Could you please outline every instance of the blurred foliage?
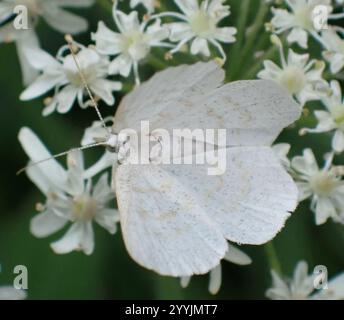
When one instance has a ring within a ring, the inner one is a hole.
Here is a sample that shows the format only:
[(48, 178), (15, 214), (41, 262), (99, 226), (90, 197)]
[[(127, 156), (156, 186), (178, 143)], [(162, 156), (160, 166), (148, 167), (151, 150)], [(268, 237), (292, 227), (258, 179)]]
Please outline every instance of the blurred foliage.
[[(44, 200), (37, 189), (28, 180), (24, 175), (17, 177), (14, 172), (27, 163), (27, 159), (18, 142), (17, 135), (21, 126), (29, 126), (39, 135), (53, 153), (79, 145), (84, 129), (97, 117), (93, 110), (81, 111), (77, 106), (67, 115), (54, 114), (46, 118), (41, 117), (42, 99), (24, 103), (19, 101), (19, 95), (23, 89), (20, 70), (14, 45), (0, 44), (0, 108), (1, 130), (0, 141), (1, 149), (0, 218), (0, 260), (1, 266), (0, 285), (12, 283), (14, 276), (12, 272), (14, 267), (19, 264), (27, 265), (29, 272), (29, 299), (127, 299), (131, 298), (160, 299), (203, 299), (214, 298), (207, 292), (208, 276), (194, 277), (187, 289), (181, 289), (178, 279), (161, 277), (138, 266), (128, 255), (124, 247), (120, 232), (113, 236), (96, 226), (96, 248), (94, 254), (90, 257), (77, 253), (60, 256), (53, 253), (49, 246), (50, 241), (60, 238), (58, 233), (47, 239), (36, 239), (29, 232), (29, 222), (33, 215), (35, 203)], [(309, 211), (309, 203), (304, 202), (287, 222), (285, 227), (273, 242), (284, 274), (290, 275), (297, 261), (304, 258), (312, 267), (318, 264), (326, 265), (331, 276), (344, 269), (344, 227), (330, 222), (320, 227), (315, 227), (313, 214)], [(232, 8), (232, 14), (229, 19), (231, 25), (236, 25), (239, 30), (238, 43), (224, 48), (230, 54), (227, 66), (227, 80), (254, 78), (264, 58), (277, 58), (275, 49), (270, 45), (269, 36), (264, 30), (263, 24), (269, 12), (256, 0), (229, 1)], [(223, 279), (221, 291), (215, 298), (228, 299), (251, 299), (264, 298), (264, 292), (270, 285), (270, 268), (265, 246), (245, 246), (241, 248), (253, 258), (253, 265), (242, 267), (223, 262)], [(288, 129), (282, 134), (280, 141), (292, 143), (292, 155), (300, 153), (305, 146), (313, 148), (321, 161), (322, 155), (329, 150), (330, 137), (326, 135), (311, 135), (300, 137), (297, 133), (300, 123), (297, 128)], [(41, 20), (38, 31), (43, 48), (54, 54), (63, 43), (63, 36), (50, 29)], [(113, 27), (111, 14), (105, 11), (103, 6), (96, 5), (93, 9), (77, 11), (89, 18), (91, 31), (96, 31), (97, 20), (103, 20)], [(143, 71), (142, 78), (147, 78), (157, 69), (162, 68), (166, 63), (160, 50), (154, 50)], [(195, 59), (181, 54), (170, 64), (191, 63)], [(86, 152), (88, 161), (95, 160), (100, 151), (91, 150)], [(114, 107), (102, 106), (102, 114), (107, 115), (114, 114)], [(75, 38), (80, 42), (86, 44), (90, 42), (89, 33)], [(314, 118), (310, 116), (302, 120), (302, 125), (314, 125)], [(263, 54), (259, 59), (253, 54), (261, 50)], [(172, 8), (172, 1), (162, 1), (163, 5), (167, 3)], [(317, 103), (310, 108), (320, 108)], [(318, 54), (315, 47), (313, 53)], [(103, 5), (107, 1), (101, 0)]]

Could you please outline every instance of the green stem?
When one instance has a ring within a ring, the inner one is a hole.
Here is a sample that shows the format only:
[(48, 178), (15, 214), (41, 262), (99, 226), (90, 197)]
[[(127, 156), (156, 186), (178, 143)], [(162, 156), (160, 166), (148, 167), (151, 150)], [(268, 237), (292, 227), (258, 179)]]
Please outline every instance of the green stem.
[(228, 79), (226, 80), (230, 80), (231, 75), (235, 74), (237, 70), (237, 65), (230, 62), (234, 61), (238, 61), (241, 49), (242, 49), (243, 40), (245, 36), (245, 31), (248, 17), (250, 0), (242, 0), (242, 2), (240, 8), (240, 16), (237, 21), (236, 25), (237, 31), (236, 41), (232, 48), (230, 52), (228, 62), (229, 60), (228, 69)]
[(260, 6), (255, 21), (251, 27), (249, 28), (248, 37), (246, 43), (244, 47), (245, 56), (246, 56), (251, 52), (255, 45), (257, 39), (257, 35), (260, 30), (264, 27), (264, 22), (267, 14), (269, 10), (269, 6), (262, 2), (261, 1)]
[(242, 0), (241, 6), (240, 9), (240, 15), (237, 24), (237, 31), (238, 29), (237, 38), (237, 42), (239, 47), (243, 46), (242, 45), (243, 40), (245, 36), (245, 31), (248, 18), (250, 0)]
[(282, 269), (279, 261), (277, 255), (276, 250), (274, 246), (273, 241), (268, 242), (270, 243), (265, 244), (265, 246), (264, 247), (267, 258), (268, 261), (271, 269), (272, 269), (279, 274), (282, 275)]
[(264, 26), (264, 22), (267, 15), (269, 11), (269, 6), (265, 4), (265, 3), (261, 1), (259, 7), (259, 9), (254, 22), (248, 29), (248, 32), (245, 45), (239, 51), (240, 55), (238, 55), (238, 60), (236, 60), (236, 66), (232, 72), (231, 80), (236, 79), (238, 71), (242, 70), (243, 64), (250, 60), (251, 60), (253, 52), (256, 46), (257, 36), (258, 34)]

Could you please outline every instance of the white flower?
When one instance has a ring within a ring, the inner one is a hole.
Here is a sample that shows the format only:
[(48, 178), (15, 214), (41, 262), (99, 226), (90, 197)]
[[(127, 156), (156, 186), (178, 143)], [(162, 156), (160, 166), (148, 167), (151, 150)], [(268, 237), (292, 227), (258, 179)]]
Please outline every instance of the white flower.
[(299, 189), (299, 200), (302, 201), (310, 197), (311, 197), (311, 208), (315, 215), (316, 224), (319, 225), (325, 223), (330, 217), (336, 222), (344, 223), (344, 183), (341, 178), (344, 174), (344, 173), (341, 167), (332, 166), (332, 155), (327, 157), (324, 168), (320, 169), (319, 168), (313, 153), (311, 149), (305, 149), (303, 152), (303, 156), (297, 156), (292, 159), (291, 165), (296, 173), (297, 184)]
[(290, 144), (286, 143), (280, 143), (272, 146), (272, 148), (278, 158), (282, 164), (286, 169), (289, 169), (290, 167), (290, 161), (287, 156), (289, 152), (291, 147)]
[(3, 300), (24, 300), (26, 297), (27, 296), (25, 291), (20, 289), (17, 289), (12, 286), (0, 286), (0, 301)]
[(326, 49), (323, 53), (324, 58), (330, 65), (330, 69), (333, 74), (335, 74), (342, 70), (344, 66), (344, 40), (337, 34), (335, 30), (331, 29), (326, 30), (322, 31), (322, 40), (324, 45)]
[(157, 0), (130, 0), (130, 5), (132, 9), (140, 4), (141, 4), (146, 8), (149, 13), (150, 13), (154, 12), (156, 1)]
[(319, 5), (326, 6), (329, 14), (333, 9), (331, 5), (331, 0), (285, 0), (285, 2), (288, 6), (289, 10), (277, 8), (272, 8), (273, 17), (271, 23), (275, 33), (278, 34), (291, 30), (287, 38), (289, 43), (298, 43), (303, 48), (308, 48), (308, 34), (310, 34), (318, 40), (318, 35), (315, 26), (314, 11), (315, 7)]
[(280, 67), (270, 60), (264, 60), (264, 69), (259, 72), (257, 76), (262, 79), (273, 80), (281, 85), (303, 105), (308, 101), (320, 99), (323, 95), (324, 88), (327, 88), (328, 84), (322, 77), (325, 65), (322, 61), (313, 60), (309, 61), (309, 54), (297, 54), (291, 49), (289, 49), (288, 58), (285, 57), (282, 46), (279, 39), (273, 36), (272, 41), (279, 47), (280, 51), (281, 67)]
[[(66, 170), (54, 159), (27, 168), (27, 173), (29, 177), (33, 182), (47, 198), (46, 204), (38, 204), (37, 208), (40, 213), (32, 219), (30, 228), (33, 235), (40, 238), (49, 236), (63, 228), (70, 222), (71, 226), (65, 235), (59, 240), (51, 244), (52, 249), (59, 254), (68, 253), (75, 250), (79, 250), (89, 255), (93, 252), (94, 244), (93, 222), (97, 223), (113, 235), (116, 231), (119, 218), (117, 210), (109, 208), (106, 205), (115, 197), (114, 193), (108, 185), (108, 174), (106, 173), (101, 176), (95, 186), (92, 188), (91, 180), (83, 178), (85, 173), (82, 153), (79, 151), (74, 151), (68, 154), (67, 160), (68, 170)], [(39, 139), (29, 128), (22, 128), (19, 134), (19, 139), (25, 151), (28, 155), (33, 163), (51, 156)]]
[(226, 55), (220, 43), (231, 43), (235, 42), (235, 35), (237, 31), (235, 27), (218, 27), (219, 22), (230, 15), (230, 7), (224, 4), (223, 6), (224, 0), (216, 0), (204, 1), (199, 5), (198, 0), (175, 0), (175, 2), (183, 13), (166, 12), (157, 16), (167, 16), (176, 17), (184, 22), (169, 23), (168, 25), (171, 31), (170, 40), (179, 43), (170, 53), (174, 53), (180, 50), (182, 46), (191, 41), (191, 51), (192, 55), (201, 54), (209, 58), (210, 54), (209, 43), (216, 47), (224, 60), (226, 60)]
[(340, 300), (344, 299), (344, 272), (331, 279), (326, 286), (321, 289), (316, 289), (317, 281), (316, 274), (308, 275), (308, 264), (304, 261), (300, 261), (296, 266), (292, 279), (282, 279), (275, 271), (271, 270), (272, 278), (272, 287), (266, 291), (266, 295), (269, 299), (276, 300), (328, 300)]
[[(91, 104), (84, 102), (84, 96), (86, 92), (82, 78), (75, 61), (71, 54), (63, 56), (66, 51), (69, 52), (68, 46), (63, 46), (60, 50), (56, 59), (46, 52), (39, 49), (27, 51), (31, 58), (30, 62), (33, 67), (43, 73), (21, 94), (20, 99), (26, 101), (40, 96), (52, 89), (56, 90), (53, 98), (47, 100), (47, 106), (43, 111), (43, 115), (48, 115), (55, 111), (62, 113), (67, 113), (72, 107), (76, 99), (83, 109)], [(79, 46), (80, 50), (76, 55), (76, 59), (83, 75), (88, 85), (95, 96), (101, 99), (108, 105), (113, 105), (115, 100), (111, 92), (121, 90), (122, 86), (121, 82), (106, 80), (109, 63), (108, 58), (100, 55), (96, 50)]]
[(167, 45), (162, 42), (168, 37), (169, 32), (166, 27), (161, 26), (160, 21), (156, 20), (154, 24), (148, 26), (148, 21), (140, 23), (138, 17), (138, 13), (134, 10), (128, 15), (118, 10), (115, 2), (113, 9), (113, 17), (119, 32), (112, 31), (100, 20), (97, 32), (92, 34), (92, 38), (96, 43), (96, 47), (99, 52), (106, 55), (116, 56), (109, 66), (109, 74), (119, 74), (127, 78), (133, 68), (136, 84), (140, 82), (138, 70), (138, 64), (148, 56), (152, 47), (161, 47)]
[[(228, 250), (225, 255), (224, 260), (238, 265), (248, 265), (252, 263), (251, 258), (246, 254), (234, 246), (228, 243)], [(214, 295), (217, 294), (221, 287), (222, 279), (222, 269), (221, 263), (209, 272), (209, 285), (208, 289), (210, 293)], [(180, 283), (183, 288), (186, 288), (189, 284), (191, 277), (181, 277)]]
[(344, 151), (344, 102), (340, 85), (338, 81), (333, 80), (331, 83), (332, 94), (322, 100), (327, 109), (328, 110), (319, 110), (313, 111), (318, 121), (317, 127), (313, 129), (309, 129), (307, 128), (302, 130), (303, 132), (320, 133), (333, 131), (334, 133), (332, 140), (332, 147), (335, 152), (340, 153)]
[[(95, 0), (51, 0), (47, 1), (43, 0), (5, 0), (0, 2), (0, 22), (10, 20), (0, 27), (0, 42), (11, 42), (15, 41), (22, 70), (24, 84), (29, 85), (37, 75), (37, 72), (29, 66), (30, 56), (25, 54), (25, 48), (36, 48), (40, 46), (34, 28), (39, 18), (43, 18), (48, 25), (62, 33), (76, 34), (87, 30), (88, 26), (87, 20), (63, 9), (64, 7), (77, 8), (82, 8), (92, 6)], [(29, 30), (18, 30), (14, 28), (12, 16), (14, 7), (18, 5), (23, 5), (27, 7), (29, 17)]]

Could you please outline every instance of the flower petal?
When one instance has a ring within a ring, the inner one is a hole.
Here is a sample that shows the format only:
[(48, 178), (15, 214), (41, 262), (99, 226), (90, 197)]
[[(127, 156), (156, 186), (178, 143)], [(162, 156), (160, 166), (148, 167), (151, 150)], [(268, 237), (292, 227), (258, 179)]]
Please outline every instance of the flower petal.
[(55, 253), (60, 254), (64, 254), (69, 253), (73, 251), (83, 251), (87, 255), (93, 254), (94, 246), (94, 234), (92, 224), (91, 222), (75, 222), (61, 239), (51, 244), (51, 246)]
[(312, 195), (312, 191), (310, 186), (309, 183), (305, 182), (296, 182), (298, 189), (299, 193), (298, 198), (299, 202), (300, 202), (308, 198)]
[(90, 83), (90, 88), (93, 93), (100, 98), (108, 105), (112, 106), (115, 102), (115, 99), (112, 93), (114, 91), (120, 91), (122, 88), (122, 83), (120, 82), (107, 80), (105, 79), (97, 79)]
[(55, 75), (43, 74), (37, 78), (28, 88), (24, 90), (20, 96), (20, 100), (25, 101), (33, 99), (38, 97), (46, 93), (56, 86), (60, 81), (60, 77)]
[(336, 215), (336, 210), (332, 202), (329, 198), (321, 197), (320, 196), (316, 203), (315, 212), (316, 225), (320, 225), (325, 223), (330, 217), (335, 217)]
[(116, 58), (111, 62), (109, 67), (109, 71), (108, 71), (110, 75), (119, 74), (124, 77), (128, 77), (130, 73), (132, 66), (133, 62), (130, 56), (122, 54)]
[(43, 238), (48, 236), (58, 231), (64, 227), (68, 221), (68, 220), (65, 219), (58, 216), (49, 209), (45, 211), (36, 215), (30, 222), (30, 231), (35, 237), (39, 238)]
[(111, 30), (105, 25), (103, 21), (98, 22), (98, 28), (96, 33), (92, 33), (92, 40), (96, 42), (96, 47), (99, 52), (103, 54), (111, 55), (115, 55), (121, 53), (122, 49), (121, 42), (122, 44), (122, 36), (118, 33)]
[(210, 293), (214, 295), (217, 294), (220, 289), (222, 281), (222, 273), (221, 262), (220, 264), (210, 271), (210, 276), (209, 285), (208, 289)]
[(224, 258), (226, 260), (233, 263), (240, 265), (247, 265), (252, 263), (252, 261), (250, 257), (245, 253), (234, 246), (228, 243), (228, 250)]
[[(51, 154), (46, 148), (37, 136), (31, 129), (25, 127), (20, 130), (18, 138), (24, 150), (29, 157), (33, 162), (37, 162), (51, 157)], [(66, 172), (63, 168), (55, 159), (51, 159), (37, 165), (46, 176), (52, 181), (54, 181), (56, 186), (63, 186), (67, 178)]]
[(180, 284), (182, 288), (186, 288), (189, 284), (191, 279), (191, 276), (184, 276), (186, 277), (181, 277), (180, 280)]
[(62, 114), (64, 114), (71, 110), (76, 99), (78, 92), (79, 89), (77, 88), (73, 85), (67, 85), (58, 93), (56, 97), (58, 105), (57, 106), (57, 111)]
[(301, 48), (306, 49), (308, 48), (308, 33), (304, 30), (300, 28), (293, 28), (291, 32), (289, 34), (287, 38), (288, 42), (291, 43), (297, 43)]
[(120, 218), (118, 210), (114, 209), (110, 209), (106, 208), (99, 211), (95, 219), (96, 222), (105, 229), (111, 234), (115, 234), (117, 230), (117, 224), (120, 220)]
[(201, 54), (207, 57), (211, 56), (210, 55), (210, 52), (207, 40), (202, 38), (197, 37), (197, 38), (194, 39), (191, 45), (191, 54), (196, 55), (200, 53)]
[(339, 153), (343, 152), (344, 150), (344, 132), (340, 130), (336, 130), (334, 135), (333, 138), (332, 142), (332, 146), (334, 150), (335, 151)]
[(182, 11), (187, 15), (190, 15), (194, 13), (199, 9), (199, 5), (197, 0), (173, 0), (180, 9)]
[(23, 82), (25, 86), (33, 82), (38, 75), (38, 71), (33, 68), (30, 62), (32, 58), (26, 51), (27, 48), (39, 48), (39, 42), (38, 38), (36, 34), (33, 30), (28, 30), (25, 32), (25, 36), (19, 37), (16, 42), (16, 44), (19, 60), (21, 67), (23, 78)]
[(319, 171), (319, 169), (314, 155), (311, 149), (305, 149), (303, 152), (303, 156), (297, 156), (292, 159), (292, 167), (297, 170), (297, 171), (306, 175), (311, 176), (317, 172)]
[(233, 27), (225, 27), (221, 28), (217, 28), (215, 32), (214, 36), (218, 41), (226, 43), (232, 43), (236, 41), (236, 39), (234, 36), (236, 35), (237, 31), (237, 29)]

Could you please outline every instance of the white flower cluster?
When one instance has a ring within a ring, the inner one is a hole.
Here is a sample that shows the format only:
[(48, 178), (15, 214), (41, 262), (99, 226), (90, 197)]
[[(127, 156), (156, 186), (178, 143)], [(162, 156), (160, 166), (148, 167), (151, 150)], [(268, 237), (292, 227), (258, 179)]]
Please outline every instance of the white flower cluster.
[[(185, 47), (187, 43), (191, 43), (190, 50), (193, 55), (201, 55), (208, 59), (212, 54), (209, 45), (213, 45), (225, 63), (226, 55), (221, 43), (231, 43), (235, 42), (236, 29), (232, 27), (219, 27), (219, 23), (230, 14), (229, 6), (224, 5), (224, 0), (205, 0), (200, 3), (196, 0), (174, 0), (182, 12), (165, 12), (155, 13), (155, 1), (149, 0), (142, 1), (134, 0), (130, 2), (132, 8), (141, 4), (147, 9), (147, 14), (140, 19), (138, 11), (131, 11), (128, 15), (118, 8), (118, 1), (114, 1), (112, 13), (116, 30), (109, 29), (103, 22), (99, 21), (97, 31), (90, 35), (95, 44), (87, 47), (74, 41), (73, 45), (80, 66), (76, 65), (67, 45), (63, 45), (54, 57), (40, 48), (38, 38), (34, 30), (40, 16), (51, 26), (62, 33), (76, 34), (86, 30), (88, 24), (85, 20), (63, 9), (65, 7), (80, 8), (93, 5), (94, 0), (62, 1), (22, 0), (18, 1), (6, 0), (0, 4), (0, 41), (7, 42), (16, 41), (18, 53), (21, 63), (24, 80), (27, 87), (20, 97), (24, 101), (34, 99), (54, 90), (54, 95), (43, 100), (46, 106), (43, 111), (43, 115), (47, 116), (54, 112), (65, 113), (71, 109), (75, 101), (83, 108), (93, 105), (88, 101), (84, 101), (85, 90), (84, 81), (88, 83), (92, 94), (110, 106), (114, 105), (113, 92), (122, 90), (121, 82), (108, 78), (117, 75), (127, 77), (133, 72), (136, 84), (140, 84), (139, 65), (148, 60), (153, 48), (166, 48), (165, 56), (170, 58)], [(13, 13), (13, 7), (19, 4), (27, 6), (31, 23), (29, 30), (15, 30), (12, 19), (7, 20)], [(177, 19), (177, 22), (162, 23), (161, 19)], [(84, 80), (79, 76), (80, 70), (83, 74)]]
[[(46, 200), (44, 204), (38, 203), (36, 209), (40, 212), (31, 221), (31, 230), (32, 234), (39, 238), (46, 237), (64, 228), (67, 224), (71, 223), (71, 226), (63, 238), (51, 244), (52, 249), (57, 253), (62, 254), (76, 250), (80, 250), (89, 255), (93, 252), (94, 247), (93, 220), (112, 234), (116, 232), (119, 219), (118, 211), (107, 206), (115, 196), (108, 183), (108, 174), (104, 173), (98, 180), (98, 182), (92, 187), (92, 181), (84, 167), (83, 155), (79, 150), (68, 154), (66, 171), (55, 159), (36, 166), (32, 166), (27, 169), (27, 174), (45, 196)], [(38, 161), (51, 156), (39, 139), (29, 128), (22, 128), (19, 134), (19, 139), (22, 146), (30, 158), (32, 162)]]
[[(272, 33), (271, 42), (278, 49), (280, 62), (278, 65), (272, 60), (263, 60), (264, 69), (257, 73), (258, 78), (271, 80), (281, 84), (304, 108), (305, 117), (309, 117), (310, 102), (317, 101), (321, 109), (315, 109), (313, 113), (318, 125), (314, 128), (303, 128), (299, 131), (301, 136), (307, 133), (332, 133), (332, 142), (329, 146), (328, 153), (324, 155), (324, 165), (320, 168), (316, 157), (310, 148), (305, 148), (301, 156), (296, 156), (289, 160), (288, 155), (291, 148), (289, 144), (278, 144), (273, 147), (280, 160), (296, 181), (299, 191), (299, 202), (310, 199), (310, 208), (314, 212), (316, 225), (322, 225), (331, 218), (333, 222), (344, 224), (344, 167), (333, 163), (335, 157), (341, 156), (344, 150), (344, 105), (341, 86), (338, 80), (342, 79), (344, 64), (344, 29), (335, 23), (339, 19), (344, 18), (343, 1), (327, 0), (285, 0), (281, 1), (266, 1), (271, 6), (272, 20), (266, 24), (266, 29)], [(339, 300), (344, 299), (344, 278), (342, 273), (331, 279), (324, 289), (316, 290), (316, 275), (308, 275), (308, 267), (306, 262), (300, 261), (297, 265), (292, 279), (283, 278), (276, 271), (272, 269), (272, 287), (266, 291), (266, 296), (271, 299), (285, 300), (324, 299)], [(321, 54), (313, 57), (314, 52), (318, 52), (312, 47), (317, 47)], [(289, 54), (285, 54), (287, 45)]]
[[(280, 66), (270, 60), (263, 61), (264, 69), (258, 73), (258, 78), (274, 80), (283, 86), (289, 93), (306, 108), (304, 112), (308, 113), (308, 106), (310, 101), (319, 101), (323, 109), (317, 109), (313, 111), (317, 124), (316, 128), (303, 128), (299, 131), (301, 136), (307, 133), (332, 133), (332, 142), (329, 148), (329, 154), (325, 155), (325, 165), (320, 169), (312, 150), (306, 148), (301, 156), (294, 157), (288, 165), (288, 169), (296, 180), (299, 188), (299, 200), (311, 199), (311, 209), (315, 214), (316, 225), (324, 224), (329, 218), (338, 223), (344, 223), (344, 171), (342, 166), (332, 164), (335, 156), (340, 156), (344, 150), (344, 105), (341, 86), (337, 79), (341, 79), (342, 72), (344, 65), (344, 47), (343, 28), (333, 23), (344, 17), (343, 4), (337, 1), (325, 0), (286, 0), (279, 2), (280, 7), (271, 7), (272, 17), (270, 22), (266, 24), (267, 29), (272, 32), (271, 41), (278, 49), (281, 62)], [(313, 58), (308, 51), (309, 43), (320, 48), (321, 56)], [(290, 45), (295, 44), (295, 49), (289, 48), (286, 58), (283, 42)], [(321, 28), (317, 26), (319, 16), (323, 18)], [(326, 79), (323, 77), (326, 72)], [(318, 12), (321, 8), (322, 12)]]
[[(299, 261), (295, 268), (292, 279), (284, 278), (273, 270), (271, 271), (272, 277), (272, 287), (266, 291), (266, 297), (273, 300), (344, 300), (344, 272), (330, 279), (327, 284), (327, 279), (320, 276), (319, 275), (317, 280), (317, 274), (308, 274), (308, 264), (304, 261)], [(324, 280), (324, 283), (320, 283)]]

